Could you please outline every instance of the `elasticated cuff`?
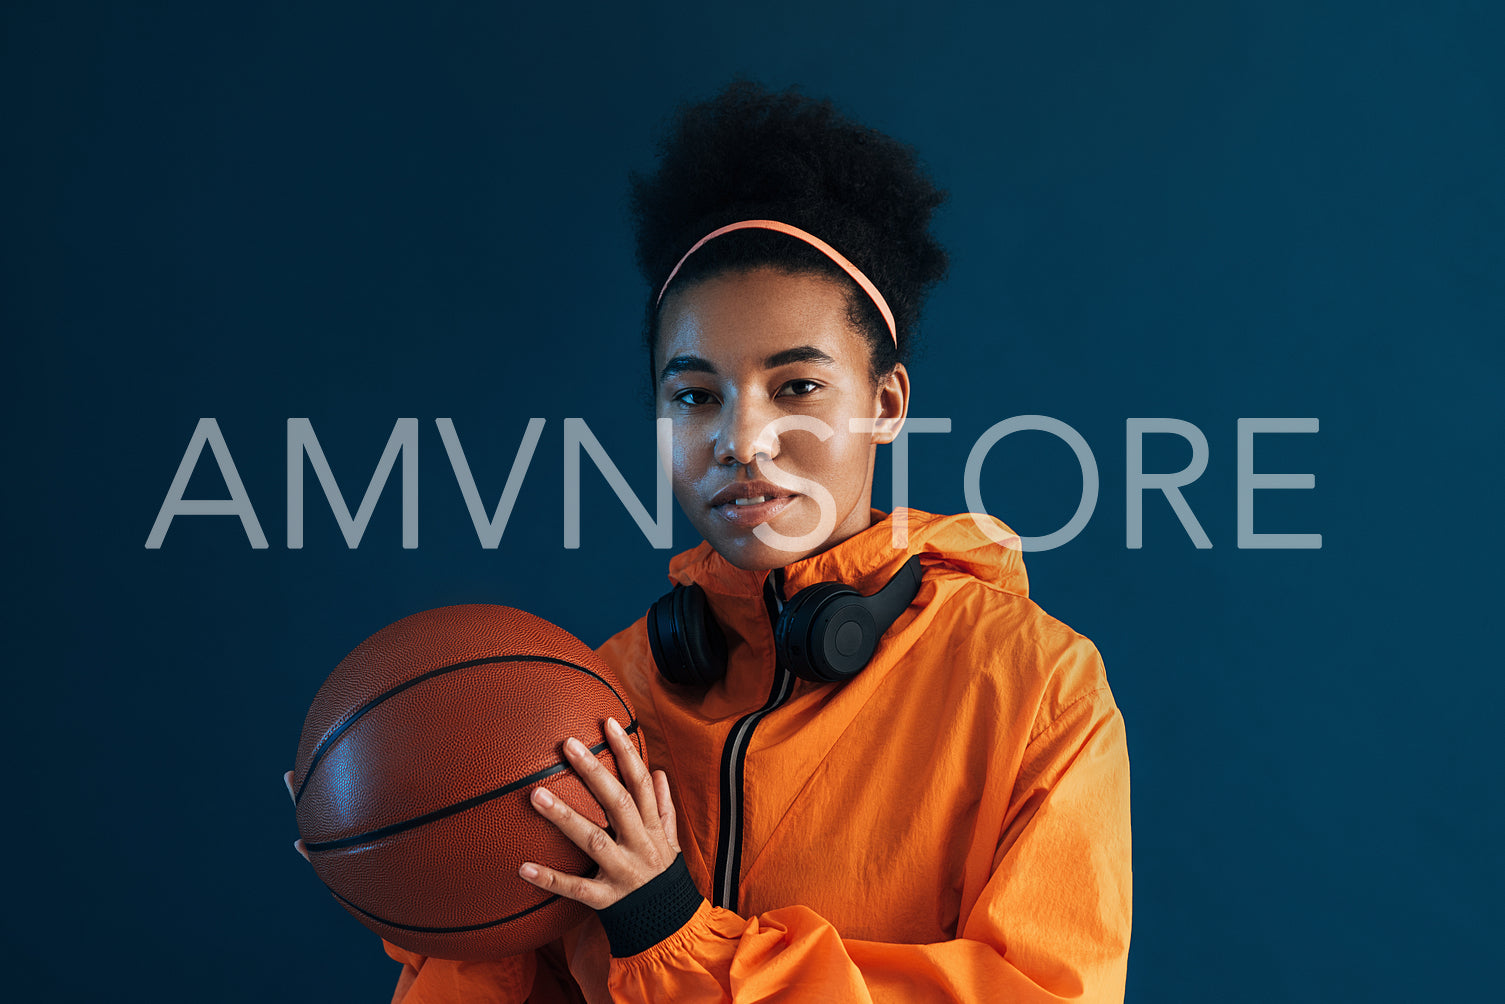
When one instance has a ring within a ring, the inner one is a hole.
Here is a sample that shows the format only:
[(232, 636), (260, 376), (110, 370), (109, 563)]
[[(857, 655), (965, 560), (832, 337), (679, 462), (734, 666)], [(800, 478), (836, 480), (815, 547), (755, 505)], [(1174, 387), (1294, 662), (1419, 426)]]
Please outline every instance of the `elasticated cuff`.
[(676, 933), (691, 919), (704, 899), (695, 887), (681, 853), (665, 871), (614, 904), (597, 912), (609, 941), (612, 957), (623, 958), (643, 952)]

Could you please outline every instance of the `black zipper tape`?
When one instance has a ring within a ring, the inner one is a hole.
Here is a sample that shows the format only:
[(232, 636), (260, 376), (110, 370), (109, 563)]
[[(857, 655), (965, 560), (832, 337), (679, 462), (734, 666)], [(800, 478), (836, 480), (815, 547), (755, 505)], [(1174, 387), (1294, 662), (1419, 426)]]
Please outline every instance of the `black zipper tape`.
[[(769, 698), (762, 707), (738, 720), (733, 727), (724, 746), (721, 762), (720, 821), (712, 903), (735, 912), (738, 907), (744, 817), (743, 792), (746, 756), (755, 727), (766, 715), (786, 701), (792, 692), (794, 676), (786, 667), (777, 666)], [(783, 603), (779, 569), (769, 574), (764, 597), (772, 629)]]

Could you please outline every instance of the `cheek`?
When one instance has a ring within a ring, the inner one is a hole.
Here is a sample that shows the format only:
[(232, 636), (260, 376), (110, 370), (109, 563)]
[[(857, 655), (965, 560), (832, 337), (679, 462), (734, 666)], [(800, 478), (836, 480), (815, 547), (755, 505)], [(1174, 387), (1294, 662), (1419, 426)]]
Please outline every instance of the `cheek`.
[(834, 494), (859, 490), (866, 483), (869, 445), (867, 437), (846, 432), (837, 432), (824, 442), (811, 444), (814, 448), (808, 456), (809, 469), (812, 475)]
[(704, 473), (706, 444), (692, 424), (687, 422), (676, 422), (670, 448), (670, 460), (671, 480), (675, 493), (682, 498), (685, 492), (692, 490)]

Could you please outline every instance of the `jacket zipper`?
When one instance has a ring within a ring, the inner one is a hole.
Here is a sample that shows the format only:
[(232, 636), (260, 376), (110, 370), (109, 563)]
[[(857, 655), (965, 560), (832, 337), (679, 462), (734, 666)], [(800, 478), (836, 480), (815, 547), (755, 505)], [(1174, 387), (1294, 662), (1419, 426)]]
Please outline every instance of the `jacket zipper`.
[[(738, 908), (743, 829), (743, 792), (745, 759), (753, 730), (766, 715), (788, 699), (793, 689), (793, 675), (787, 667), (777, 664), (769, 698), (763, 706), (738, 720), (733, 727), (724, 746), (720, 774), (720, 822), (712, 903), (735, 912)], [(781, 570), (775, 570), (768, 575), (764, 599), (772, 626), (783, 606), (781, 575), (776, 581)]]

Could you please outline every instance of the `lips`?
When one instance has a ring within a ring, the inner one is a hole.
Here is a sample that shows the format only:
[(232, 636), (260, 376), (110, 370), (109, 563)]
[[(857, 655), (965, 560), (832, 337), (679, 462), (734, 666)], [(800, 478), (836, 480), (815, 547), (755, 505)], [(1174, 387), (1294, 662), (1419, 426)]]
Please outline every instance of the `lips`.
[(800, 496), (767, 481), (734, 482), (722, 488), (711, 500), (710, 508), (730, 523), (741, 526), (749, 526), (764, 522), (781, 512)]
[(737, 504), (739, 500), (745, 503), (754, 500), (772, 501), (776, 499), (792, 497), (796, 494), (771, 482), (760, 480), (732, 482), (719, 490), (711, 499), (710, 506), (714, 508)]

